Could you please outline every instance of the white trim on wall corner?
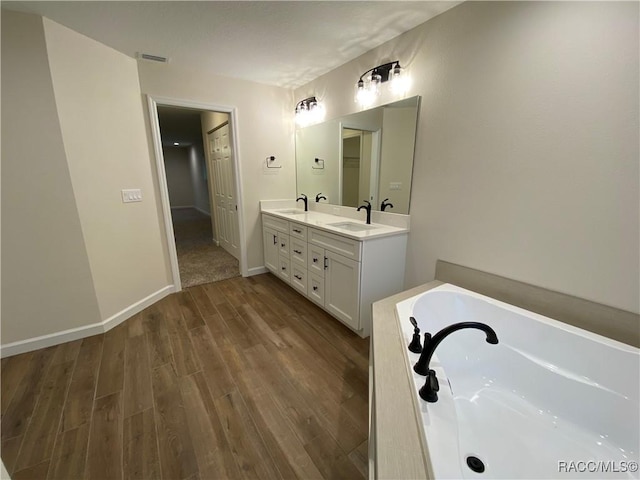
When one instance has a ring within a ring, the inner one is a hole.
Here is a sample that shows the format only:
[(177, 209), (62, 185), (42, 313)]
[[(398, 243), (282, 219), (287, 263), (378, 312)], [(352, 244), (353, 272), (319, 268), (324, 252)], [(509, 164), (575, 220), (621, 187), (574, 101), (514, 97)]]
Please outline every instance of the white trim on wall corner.
[(60, 344), (92, 336), (106, 332), (158, 301), (175, 291), (174, 285), (168, 285), (117, 313), (104, 321), (92, 324), (19, 341), (0, 346), (0, 358), (3, 358)]
[(258, 267), (256, 267), (248, 269), (247, 276), (251, 276), (266, 273), (269, 271), (266, 267), (262, 266)]

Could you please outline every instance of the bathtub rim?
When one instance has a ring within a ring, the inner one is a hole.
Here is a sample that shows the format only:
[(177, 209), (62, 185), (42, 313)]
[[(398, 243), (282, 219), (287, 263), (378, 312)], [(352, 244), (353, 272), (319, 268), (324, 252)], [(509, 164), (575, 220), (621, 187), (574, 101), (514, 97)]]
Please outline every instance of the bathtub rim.
[[(426, 441), (420, 430), (418, 410), (405, 364), (401, 329), (395, 306), (400, 302), (447, 283), (466, 289), (553, 319), (635, 347), (640, 347), (639, 315), (489, 273), (439, 260), (436, 267), (436, 280), (410, 289), (374, 303), (372, 307), (373, 313), (370, 358), (370, 436), (369, 441), (370, 463), (369, 478), (413, 478), (430, 479), (434, 478)], [(586, 311), (590, 315), (585, 326), (580, 315)], [(600, 323), (594, 325), (590, 319), (600, 316)]]

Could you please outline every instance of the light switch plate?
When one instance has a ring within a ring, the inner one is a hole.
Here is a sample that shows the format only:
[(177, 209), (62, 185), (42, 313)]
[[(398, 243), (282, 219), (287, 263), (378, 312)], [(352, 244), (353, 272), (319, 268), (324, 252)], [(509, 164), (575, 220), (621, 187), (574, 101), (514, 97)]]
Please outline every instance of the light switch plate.
[(124, 189), (120, 192), (122, 192), (122, 199), (123, 203), (140, 202), (142, 201), (142, 194), (141, 189)]
[(400, 182), (390, 182), (389, 186), (389, 190), (401, 190), (402, 183)]

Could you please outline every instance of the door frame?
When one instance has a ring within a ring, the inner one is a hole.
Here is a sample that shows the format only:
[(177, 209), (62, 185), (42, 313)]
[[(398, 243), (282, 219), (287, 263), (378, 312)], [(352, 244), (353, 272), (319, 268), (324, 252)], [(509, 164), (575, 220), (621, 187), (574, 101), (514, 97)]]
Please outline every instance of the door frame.
[(240, 153), (238, 142), (239, 133), (237, 108), (223, 105), (202, 103), (147, 94), (147, 105), (156, 163), (156, 170), (155, 175), (158, 183), (162, 214), (165, 226), (165, 232), (174, 288), (176, 292), (182, 290), (170, 205), (158, 115), (157, 106), (163, 106), (180, 107), (198, 110), (215, 111), (229, 114), (230, 133), (233, 150), (233, 165), (235, 180), (236, 198), (238, 206), (238, 223), (240, 256), (239, 263), (241, 275), (244, 277), (248, 276), (243, 204), (241, 171), (239, 167)]

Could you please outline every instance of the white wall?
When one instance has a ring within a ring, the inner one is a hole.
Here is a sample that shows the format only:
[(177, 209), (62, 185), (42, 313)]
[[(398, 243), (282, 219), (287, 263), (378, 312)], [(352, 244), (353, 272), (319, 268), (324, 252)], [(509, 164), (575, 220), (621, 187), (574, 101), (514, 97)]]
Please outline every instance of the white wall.
[(208, 187), (208, 174), (206, 170), (206, 164), (203, 147), (202, 145), (195, 145), (190, 147), (189, 154), (191, 181), (193, 188), (194, 204), (196, 208), (205, 213), (211, 214)]
[(191, 148), (185, 147), (179, 147), (163, 146), (163, 152), (169, 197), (171, 207), (186, 207), (195, 205), (194, 187), (192, 181), (191, 154)]
[[(55, 99), (74, 195), (102, 319), (107, 319), (148, 296), (159, 291), (171, 283), (162, 248), (163, 234), (160, 229), (155, 191), (152, 184), (151, 159), (146, 137), (136, 61), (108, 47), (47, 19), (43, 19)], [(123, 204), (121, 198), (121, 189), (140, 188), (143, 194), (143, 202)]]
[[(295, 99), (323, 92), (328, 119), (354, 112), (353, 84), (364, 70), (396, 58), (409, 67), (413, 82), (407, 96), (421, 95), (411, 201), (411, 233), (409, 237), (406, 287), (421, 284), (433, 278), (436, 259), (440, 258), (634, 312), (640, 311), (639, 232), (639, 63), (638, 2), (466, 2), (296, 90)], [(379, 106), (394, 99), (388, 93), (379, 98)]]
[(48, 63), (42, 17), (2, 10), (2, 186), (2, 345), (98, 322), (100, 314), (64, 148)]
[[(143, 93), (162, 97), (220, 106), (236, 107), (238, 124), (232, 126), (239, 142), (239, 151), (235, 152), (240, 166), (242, 189), (242, 204), (247, 245), (247, 265), (249, 269), (263, 267), (263, 256), (261, 226), (259, 214), (259, 199), (293, 198), (295, 194), (294, 132), (293, 115), (295, 105), (290, 90), (210, 74), (204, 71), (187, 71), (171, 65), (157, 65), (140, 61), (139, 70), (141, 87)], [(283, 167), (274, 175), (265, 174), (263, 168), (266, 156), (275, 155)]]

